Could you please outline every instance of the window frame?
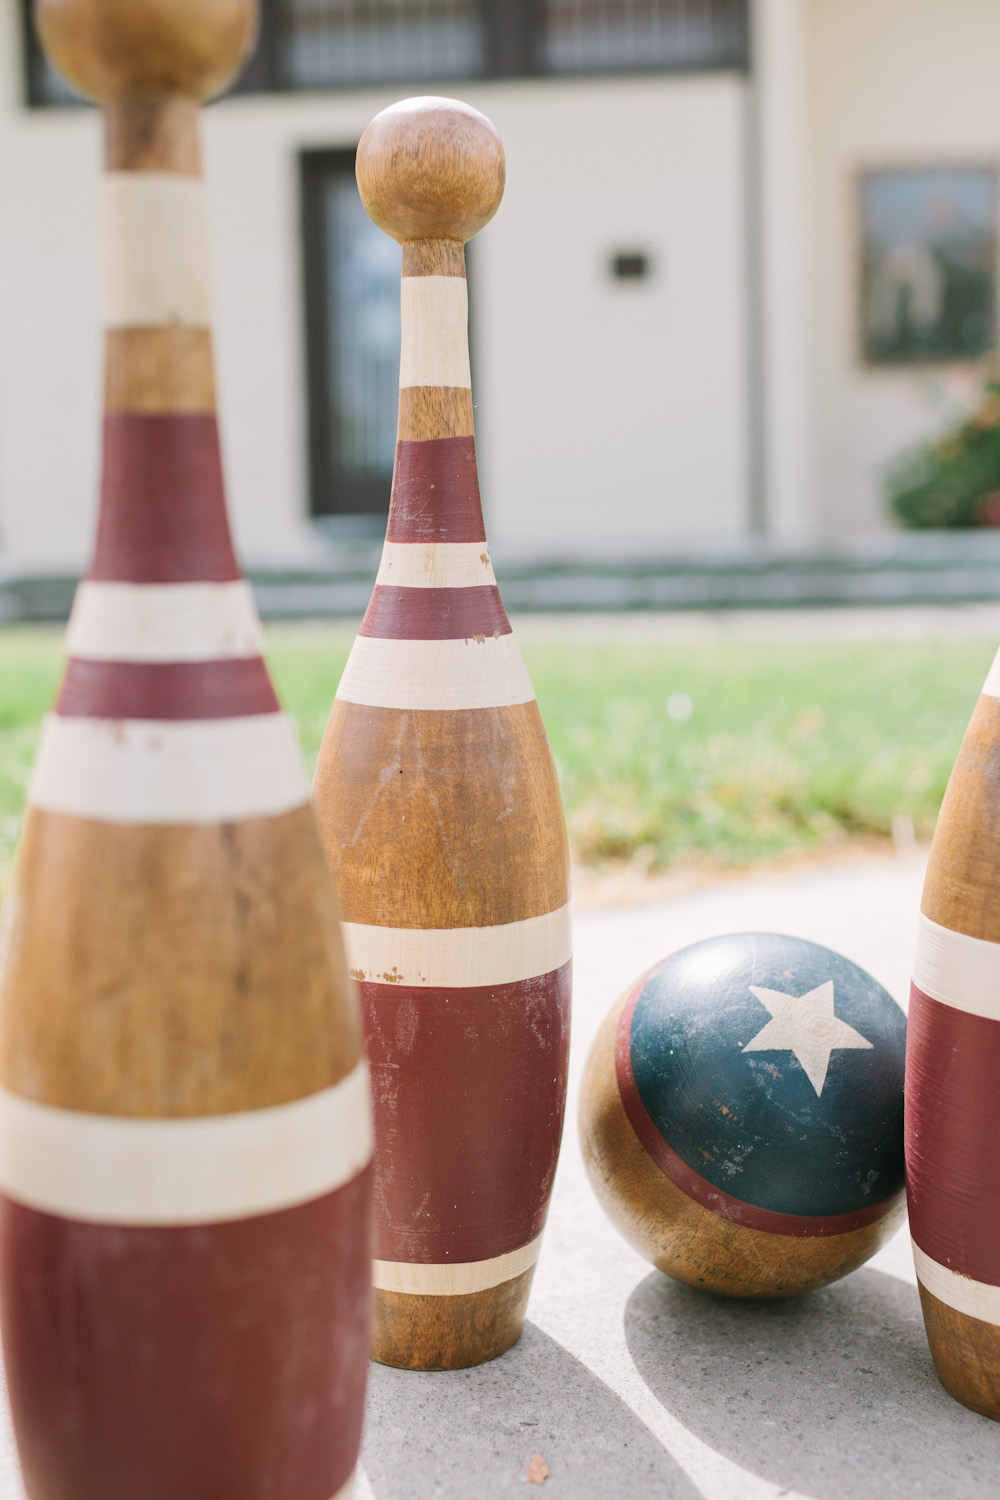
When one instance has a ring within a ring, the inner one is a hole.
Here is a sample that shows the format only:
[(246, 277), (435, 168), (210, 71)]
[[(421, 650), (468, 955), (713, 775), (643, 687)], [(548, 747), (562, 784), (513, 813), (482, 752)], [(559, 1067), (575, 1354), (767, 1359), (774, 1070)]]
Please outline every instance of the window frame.
[[(741, 55), (724, 61), (630, 64), (616, 66), (558, 70), (543, 65), (543, 0), (479, 0), (485, 43), (485, 65), (480, 73), (453, 75), (443, 70), (439, 78), (470, 83), (503, 80), (544, 80), (686, 74), (694, 72), (750, 72), (752, 64), (751, 6), (744, 0), (743, 33)], [(314, 87), (302, 88), (282, 77), (279, 52), (278, 0), (261, 0), (259, 39), (255, 51), (232, 91), (237, 94), (271, 94), (292, 95), (317, 91)], [(44, 60), (32, 18), (32, 0), (19, 0), (22, 39), (22, 71), (25, 103), (31, 108), (78, 107), (80, 100), (45, 98), (43, 86)], [(329, 85), (319, 92), (337, 93), (384, 87), (403, 80), (373, 78), (365, 81)]]

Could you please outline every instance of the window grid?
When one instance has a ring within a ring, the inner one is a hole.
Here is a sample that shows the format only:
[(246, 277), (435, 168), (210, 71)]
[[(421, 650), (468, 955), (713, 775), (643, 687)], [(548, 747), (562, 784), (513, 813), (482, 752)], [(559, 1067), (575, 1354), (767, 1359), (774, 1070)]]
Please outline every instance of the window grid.
[[(301, 91), (451, 79), (536, 77), (702, 69), (747, 69), (749, 65), (748, 0), (262, 0), (261, 33), (257, 51), (235, 89), (241, 93)], [(34, 32), (30, 0), (20, 0), (27, 103), (46, 107), (80, 102), (45, 61)]]

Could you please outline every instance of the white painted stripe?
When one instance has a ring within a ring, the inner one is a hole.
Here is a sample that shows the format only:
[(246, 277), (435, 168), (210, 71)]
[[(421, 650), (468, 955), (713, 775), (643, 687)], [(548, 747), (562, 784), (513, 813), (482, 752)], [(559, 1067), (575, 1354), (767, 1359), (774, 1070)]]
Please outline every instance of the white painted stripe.
[(973, 1015), (1000, 1021), (1000, 944), (958, 933), (936, 923), (921, 913), (919, 919), (917, 944), (912, 977), (917, 988), (933, 999)]
[(263, 653), (263, 636), (251, 586), (243, 580), (227, 583), (141, 584), (84, 581), (77, 589), (67, 631), (67, 652), (86, 659), (152, 663), (185, 662), (255, 657)]
[(299, 746), (288, 718), (282, 712), (236, 718), (200, 721), (114, 720), (49, 716), (44, 722), (28, 799), (40, 809), (111, 822), (131, 824), (212, 823), (284, 813), (308, 802), (308, 784)]
[(363, 1060), (337, 1085), (288, 1104), (226, 1115), (171, 1119), (122, 1118), (51, 1107), (0, 1089), (0, 1190), (19, 1203), (68, 1218), (99, 1223), (154, 1225), (219, 1222), (276, 1211), (323, 1196), (352, 1179), (370, 1160), (373, 1142), (367, 1065)]
[(179, 325), (207, 328), (210, 321), (209, 263), (205, 194), (202, 181), (195, 177), (159, 172), (109, 172), (103, 180), (103, 300), (105, 323), (110, 328)]
[(349, 968), (356, 979), (409, 986), (451, 988), (511, 983), (548, 973), (569, 962), (572, 950), (570, 904), (541, 916), (497, 926), (442, 929), (395, 928), (345, 922), (342, 927)]
[(513, 634), (441, 641), (395, 640), (357, 636), (336, 693), (338, 699), (363, 705), (406, 710), (459, 710), (506, 706), (532, 701), (535, 695)]
[(400, 387), (434, 386), (471, 388), (471, 379), (468, 340), (468, 305), (467, 284), (464, 277), (429, 276), (401, 278), (401, 317), (402, 339), (400, 370)]
[(396, 543), (387, 541), (384, 546), (377, 579), (377, 584), (425, 588), (494, 585), (496, 581), (486, 542), (450, 543)]
[(922, 1251), (916, 1242), (912, 1241), (913, 1254), (917, 1277), (929, 1293), (956, 1311), (1000, 1327), (1000, 1286), (983, 1283), (945, 1267)]
[(988, 674), (982, 690), (984, 695), (1000, 698), (1000, 650), (998, 650)]
[(489, 1289), (515, 1278), (535, 1265), (541, 1245), (541, 1234), (533, 1241), (516, 1251), (486, 1260), (464, 1263), (427, 1264), (405, 1263), (375, 1260), (373, 1264), (373, 1284), (378, 1290), (416, 1295), (445, 1296), (465, 1295)]

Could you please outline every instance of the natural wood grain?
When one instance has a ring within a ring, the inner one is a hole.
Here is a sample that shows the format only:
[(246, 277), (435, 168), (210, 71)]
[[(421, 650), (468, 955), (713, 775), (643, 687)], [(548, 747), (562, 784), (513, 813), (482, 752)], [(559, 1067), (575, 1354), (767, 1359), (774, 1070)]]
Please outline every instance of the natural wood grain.
[(405, 441), (472, 436), (474, 431), (472, 390), (453, 387), (406, 387), (399, 392), (398, 440)]
[(661, 1172), (639, 1142), (622, 1105), (614, 1064), (615, 1042), (619, 1021), (631, 989), (607, 1016), (591, 1048), (582, 1087), (579, 1122), (583, 1156), (595, 1193), (613, 1223), (634, 1248), (662, 1271), (690, 1285), (734, 1297), (763, 1299), (787, 1296), (833, 1282), (865, 1262), (898, 1228), (905, 1215), (904, 1192), (880, 1221), (848, 1233), (819, 1237), (787, 1236), (751, 1229), (711, 1212), (685, 1194)]
[(374, 1296), (373, 1358), (378, 1362), (400, 1368), (427, 1370), (462, 1369), (494, 1359), (515, 1344), (522, 1331), (534, 1270), (534, 1266), (517, 1277), (494, 1288), (462, 1296), (420, 1296), (376, 1290)]
[(466, 274), (464, 248), (461, 241), (442, 239), (405, 240), (402, 247), (402, 277), (421, 276), (447, 276), (464, 278)]
[(427, 97), (407, 100), (382, 111), (369, 123), (357, 150), (357, 181), (365, 208), (376, 224), (398, 241), (423, 240), (468, 241), (494, 216), (503, 194), (505, 170), (503, 147), (492, 124), (480, 112), (455, 100)]
[(304, 807), (283, 816), (204, 826), (117, 826), (33, 809), (27, 815), (13, 895), (0, 1050), (0, 1084), (27, 1097), (61, 1107), (130, 1116), (197, 1116), (266, 1107), (323, 1089), (348, 1073), (360, 1055), (360, 1026), (343, 960), (332, 892), (309, 810)]
[(211, 332), (207, 329), (174, 325), (162, 327), (109, 329), (106, 334), (104, 405), (107, 412), (183, 413), (209, 413), (215, 411), (215, 387)]
[(930, 1348), (939, 1377), (950, 1394), (968, 1407), (994, 1420), (1000, 1420), (1000, 1328), (955, 1310), (937, 1298), (918, 1282), (922, 1309)]
[(194, 176), (201, 176), (201, 155), (198, 134), (198, 105), (196, 100), (177, 96), (114, 99), (104, 109), (105, 141), (105, 166), (108, 171), (154, 171)]
[(344, 921), (399, 927), (477, 927), (524, 920), (561, 907), (568, 901), (568, 856), (556, 777), (536, 702), (485, 710), (413, 711), (374, 708), (335, 701), (316, 768), (315, 802), (322, 838), (334, 871)]
[(37, 24), (44, 49), (58, 70), (83, 93), (100, 101), (130, 97), (145, 98), (175, 94), (194, 99), (209, 98), (227, 86), (249, 55), (255, 40), (259, 18), (255, 0), (141, 0), (35, 0)]
[(1000, 700), (985, 694), (978, 701), (949, 782), (938, 821), (927, 871), (921, 909), (935, 923), (977, 938), (1000, 943), (1000, 891), (996, 877), (1000, 866), (1000, 803), (995, 792), (1000, 769)]

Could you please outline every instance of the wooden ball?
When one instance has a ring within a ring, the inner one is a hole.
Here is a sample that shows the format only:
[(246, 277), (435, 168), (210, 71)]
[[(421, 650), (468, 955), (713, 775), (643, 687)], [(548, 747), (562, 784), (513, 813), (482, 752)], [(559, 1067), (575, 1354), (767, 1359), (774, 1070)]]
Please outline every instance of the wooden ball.
[(38, 29), (45, 51), (57, 69), (81, 92), (101, 102), (119, 99), (179, 95), (194, 99), (208, 98), (224, 89), (234, 78), (252, 50), (258, 30), (258, 0), (35, 0)]
[(756, 933), (722, 936), (697, 943), (661, 961), (629, 988), (603, 1023), (589, 1054), (580, 1107), (582, 1150), (595, 1193), (618, 1229), (650, 1262), (683, 1282), (727, 1295), (754, 1299), (787, 1296), (832, 1282), (864, 1263), (898, 1227), (904, 1215), (903, 1136), (904, 1014), (893, 998), (862, 969), (828, 949), (799, 938)]
[(429, 96), (404, 100), (385, 109), (372, 120), (363, 135), (357, 151), (357, 179), (364, 206), (375, 223), (399, 242), (423, 239), (469, 240), (494, 216), (502, 197), (506, 175), (503, 147), (493, 124), (474, 108), (456, 100)]

